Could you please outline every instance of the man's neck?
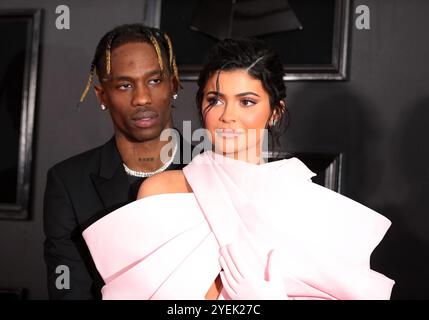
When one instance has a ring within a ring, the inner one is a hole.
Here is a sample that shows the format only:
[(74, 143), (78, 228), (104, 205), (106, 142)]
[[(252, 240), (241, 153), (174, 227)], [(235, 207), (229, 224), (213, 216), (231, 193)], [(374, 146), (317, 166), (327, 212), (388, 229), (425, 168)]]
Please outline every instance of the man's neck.
[(165, 164), (161, 160), (160, 153), (163, 146), (170, 142), (168, 141), (161, 141), (159, 137), (155, 139), (139, 142), (133, 142), (128, 140), (124, 135), (116, 134), (115, 137), (117, 147), (123, 161), (126, 166), (132, 170), (144, 172), (151, 172), (156, 170)]

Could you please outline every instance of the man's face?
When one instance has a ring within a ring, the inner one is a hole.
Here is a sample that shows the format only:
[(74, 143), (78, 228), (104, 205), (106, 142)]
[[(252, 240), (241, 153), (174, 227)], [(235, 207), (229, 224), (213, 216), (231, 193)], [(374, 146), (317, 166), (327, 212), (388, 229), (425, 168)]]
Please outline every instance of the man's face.
[(103, 80), (101, 86), (95, 86), (95, 90), (100, 103), (104, 104), (108, 109), (112, 118), (116, 134), (123, 134), (130, 142), (141, 142), (159, 138), (161, 131), (172, 126), (171, 119), (171, 106), (172, 96), (176, 91), (173, 79), (168, 73), (162, 75), (155, 50), (151, 44), (139, 42), (123, 44), (112, 51), (111, 58), (111, 72), (107, 79)]

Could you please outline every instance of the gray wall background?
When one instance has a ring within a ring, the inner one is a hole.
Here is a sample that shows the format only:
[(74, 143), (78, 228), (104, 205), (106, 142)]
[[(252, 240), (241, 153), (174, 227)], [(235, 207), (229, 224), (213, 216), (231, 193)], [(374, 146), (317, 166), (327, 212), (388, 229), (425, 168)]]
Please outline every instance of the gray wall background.
[[(424, 0), (362, 0), (353, 2), (352, 9), (361, 4), (369, 5), (371, 15), (371, 30), (361, 31), (354, 28), (354, 9), (352, 14), (348, 82), (288, 82), (288, 101), (292, 122), (283, 140), (287, 150), (321, 152), (346, 152), (345, 179), (345, 193), (350, 197), (378, 211), (393, 221), (392, 227), (372, 257), (372, 267), (397, 281), (392, 298), (429, 298), (429, 167), (429, 144), (425, 141), (429, 118), (429, 84), (428, 71), (429, 43), (427, 39), (429, 2)], [(105, 142), (113, 133), (108, 113), (100, 111), (92, 92), (78, 112), (75, 106), (86, 83), (89, 67), (97, 42), (106, 31), (119, 24), (143, 21), (143, 1), (96, 0), (92, 1), (25, 1), (1, 0), (0, 9), (39, 8), (44, 9), (37, 95), (30, 215), (30, 219), (25, 221), (0, 221), (0, 288), (15, 287), (27, 287), (30, 299), (47, 299), (45, 270), (43, 254), (42, 208), (47, 169), (57, 162)], [(185, 82), (176, 104), (177, 108), (174, 112), (176, 127), (181, 128), (181, 120), (193, 120), (193, 129), (198, 126), (194, 103), (195, 83)], [(55, 26), (55, 8), (62, 3), (68, 5), (71, 12), (71, 30), (57, 30)]]

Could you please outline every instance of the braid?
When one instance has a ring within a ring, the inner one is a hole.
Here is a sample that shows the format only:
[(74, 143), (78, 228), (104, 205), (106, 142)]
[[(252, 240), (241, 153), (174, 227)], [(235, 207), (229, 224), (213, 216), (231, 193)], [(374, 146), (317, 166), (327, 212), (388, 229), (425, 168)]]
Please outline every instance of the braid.
[(168, 35), (166, 34), (168, 33), (164, 33), (164, 38), (166, 39), (168, 47), (169, 62), (170, 66), (172, 66), (173, 60), (172, 44), (170, 39)]
[(173, 57), (173, 66), (172, 64), (174, 76), (177, 82), (178, 86), (182, 88), (180, 84), (180, 82), (178, 70), (175, 57)]
[(113, 31), (107, 40), (107, 41), (105, 53), (105, 62), (106, 74), (107, 76), (110, 75), (111, 69), (111, 49), (113, 41), (114, 38), (116, 34)]
[(151, 33), (150, 36), (150, 40), (156, 52), (159, 65), (162, 73), (164, 71), (163, 64), (160, 47), (158, 42), (156, 38)]
[(173, 47), (170, 38), (167, 33), (164, 33), (164, 38), (166, 39), (169, 51), (169, 58), (170, 68), (173, 72), (173, 74), (179, 86), (180, 86), (180, 82), (178, 72), (175, 55), (173, 53)]
[(96, 66), (95, 68), (94, 62), (93, 64), (92, 62), (89, 75), (87, 83), (85, 88), (83, 92), (79, 101), (79, 104), (82, 103), (86, 96), (89, 90), (92, 83), (95, 70)]

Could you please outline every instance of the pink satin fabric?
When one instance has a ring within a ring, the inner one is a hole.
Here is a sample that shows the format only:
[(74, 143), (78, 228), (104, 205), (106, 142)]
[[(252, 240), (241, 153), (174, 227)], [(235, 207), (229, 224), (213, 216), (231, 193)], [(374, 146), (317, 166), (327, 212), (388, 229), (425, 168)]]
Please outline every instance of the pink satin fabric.
[[(103, 299), (203, 299), (221, 270), (219, 263), (219, 248), (230, 243), (245, 245), (254, 253), (249, 259), (256, 265), (265, 266), (270, 252), (274, 249), (281, 255), (280, 264), (288, 297), (294, 299), (389, 299), (394, 281), (377, 272), (370, 269), (369, 259), (372, 252), (382, 239), (390, 226), (390, 221), (376, 212), (350, 199), (311, 182), (312, 172), (299, 160), (295, 158), (257, 165), (220, 156), (209, 151), (195, 157), (183, 171), (194, 193), (178, 193), (157, 195), (138, 200), (118, 209), (94, 223), (82, 233), (98, 269), (106, 284), (102, 289)], [(229, 299), (223, 291), (218, 299)], [(259, 277), (267, 277), (262, 272)]]

